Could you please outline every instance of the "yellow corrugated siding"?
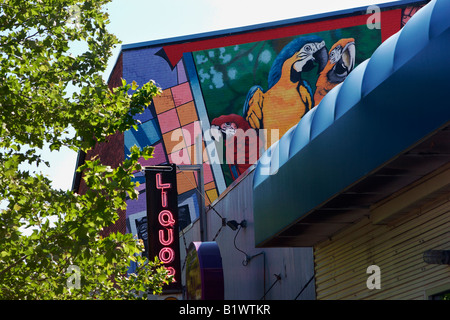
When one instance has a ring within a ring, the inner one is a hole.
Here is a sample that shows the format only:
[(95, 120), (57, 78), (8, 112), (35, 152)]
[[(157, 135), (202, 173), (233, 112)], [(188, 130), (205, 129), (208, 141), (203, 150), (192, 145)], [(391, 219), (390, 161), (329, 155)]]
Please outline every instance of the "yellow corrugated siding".
[[(334, 236), (329, 240), (321, 243), (314, 247), (317, 299), (403, 299), (407, 300), (424, 299), (424, 293), (425, 289), (450, 281), (450, 266), (426, 264), (422, 258), (423, 252), (430, 249), (450, 249), (450, 194), (415, 210), (401, 219), (388, 225), (374, 225), (368, 216)], [(370, 274), (366, 273), (367, 267), (374, 264), (381, 268), (381, 290), (369, 290), (365, 284)]]

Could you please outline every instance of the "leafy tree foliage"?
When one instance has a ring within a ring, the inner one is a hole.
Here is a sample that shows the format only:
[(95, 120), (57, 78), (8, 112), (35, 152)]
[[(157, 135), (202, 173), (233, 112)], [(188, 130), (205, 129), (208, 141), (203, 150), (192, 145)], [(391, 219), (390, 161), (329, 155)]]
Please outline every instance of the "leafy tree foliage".
[[(55, 152), (66, 147), (78, 152), (86, 152), (115, 132), (123, 132), (136, 124), (133, 116), (144, 111), (159, 90), (152, 81), (139, 88), (136, 83), (128, 84), (123, 81), (122, 86), (111, 91), (101, 77), (113, 47), (119, 40), (107, 31), (108, 17), (103, 7), (110, 0), (0, 0), (0, 200), (2, 204), (0, 211), (0, 299), (126, 299), (147, 298), (145, 292), (160, 293), (163, 285), (172, 279), (158, 260), (149, 261), (140, 255), (144, 246), (129, 234), (114, 233), (104, 238), (99, 235), (102, 228), (109, 226), (118, 219), (118, 211), (126, 209), (125, 198), (137, 199), (135, 185), (132, 181), (133, 172), (141, 170), (138, 159), (152, 157), (153, 148), (132, 148), (131, 153), (118, 168), (103, 165), (95, 157), (80, 167), (89, 191), (82, 195), (52, 188), (49, 179), (24, 165), (49, 165), (41, 151), (45, 145)], [(71, 265), (79, 268), (80, 282), (78, 286), (69, 285)], [(69, 53), (73, 44), (84, 44), (86, 51), (76, 55)], [(136, 273), (126, 274), (131, 261), (136, 261), (138, 266)]]

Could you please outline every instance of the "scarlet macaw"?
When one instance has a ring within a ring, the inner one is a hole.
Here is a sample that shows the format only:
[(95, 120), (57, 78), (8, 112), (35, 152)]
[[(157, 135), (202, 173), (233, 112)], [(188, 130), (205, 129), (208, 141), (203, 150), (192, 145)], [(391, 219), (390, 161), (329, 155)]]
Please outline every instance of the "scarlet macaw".
[[(214, 119), (211, 123), (211, 129), (217, 130), (222, 136), (224, 140), (226, 149), (226, 163), (228, 164), (233, 180), (235, 180), (259, 158), (259, 149), (260, 143), (259, 138), (254, 132), (254, 135), (247, 135), (246, 132), (251, 128), (248, 123), (242, 116), (234, 114), (230, 114), (228, 115), (223, 115)], [(212, 139), (215, 139), (214, 134)]]

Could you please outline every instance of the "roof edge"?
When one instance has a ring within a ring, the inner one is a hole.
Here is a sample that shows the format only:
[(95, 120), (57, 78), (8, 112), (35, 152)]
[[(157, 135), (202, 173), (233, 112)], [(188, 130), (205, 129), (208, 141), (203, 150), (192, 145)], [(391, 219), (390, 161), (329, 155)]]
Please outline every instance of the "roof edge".
[[(237, 34), (276, 28), (302, 23), (317, 21), (332, 18), (336, 18), (366, 12), (368, 6), (362, 6), (354, 8), (346, 9), (316, 14), (300, 17), (257, 24), (245, 26), (207, 32), (161, 39), (121, 45), (121, 52), (123, 51), (142, 48), (180, 43), (194, 40), (198, 41), (212, 38), (223, 37)], [(386, 9), (391, 9), (410, 4), (418, 5), (428, 3), (430, 0), (399, 0), (378, 4), (377, 5), (381, 10)]]

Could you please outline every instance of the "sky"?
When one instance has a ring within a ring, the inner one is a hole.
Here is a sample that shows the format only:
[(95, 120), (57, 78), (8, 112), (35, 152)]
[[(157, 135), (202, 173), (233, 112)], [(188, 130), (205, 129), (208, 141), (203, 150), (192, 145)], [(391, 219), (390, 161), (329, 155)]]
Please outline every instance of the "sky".
[[(123, 45), (128, 44), (176, 37), (234, 28), (324, 13), (396, 1), (352, 0), (322, 0), (304, 1), (282, 0), (179, 0), (113, 0), (105, 7), (110, 16), (110, 23), (107, 27), (109, 31), (117, 36)], [(51, 168), (42, 171), (52, 180), (54, 188), (67, 190), (71, 188), (77, 157), (76, 153), (68, 150), (63, 150), (59, 152), (46, 152), (46, 159), (50, 160)], [(107, 80), (120, 52), (120, 45), (115, 48), (104, 75), (105, 80)]]

